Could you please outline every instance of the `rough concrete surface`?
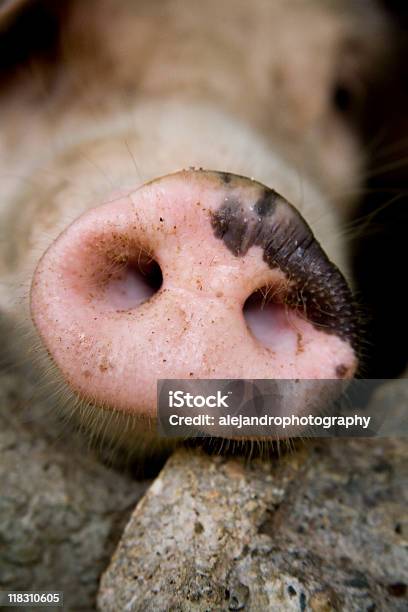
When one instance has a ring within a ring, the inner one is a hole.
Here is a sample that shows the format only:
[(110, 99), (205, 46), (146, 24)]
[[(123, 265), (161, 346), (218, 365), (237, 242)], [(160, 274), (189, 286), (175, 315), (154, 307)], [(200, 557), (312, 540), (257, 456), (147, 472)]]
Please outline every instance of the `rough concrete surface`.
[(100, 574), (107, 564), (125, 523), (135, 504), (146, 489), (147, 483), (135, 481), (104, 466), (85, 445), (64, 439), (61, 427), (51, 418), (45, 419), (40, 406), (30, 402), (30, 383), (9, 372), (0, 376), (0, 590), (64, 590), (65, 610), (80, 611), (94, 610), (96, 593)]
[[(268, 463), (207, 456), (203, 453), (181, 450), (172, 457), (134, 512), (108, 569), (102, 578), (98, 601), (100, 612), (133, 611), (222, 611), (226, 610), (327, 612), (331, 610), (359, 611), (407, 610), (408, 558), (408, 446), (406, 438), (321, 440), (306, 443), (297, 451)], [(407, 384), (396, 381), (379, 390), (381, 394), (408, 407)]]

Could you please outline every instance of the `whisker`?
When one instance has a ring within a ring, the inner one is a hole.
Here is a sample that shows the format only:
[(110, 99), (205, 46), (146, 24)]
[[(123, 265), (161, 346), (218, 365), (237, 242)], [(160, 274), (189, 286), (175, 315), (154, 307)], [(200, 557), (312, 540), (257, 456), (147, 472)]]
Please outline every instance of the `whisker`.
[(134, 155), (127, 140), (125, 138), (124, 142), (128, 152), (131, 158), (136, 171), (136, 175), (138, 179), (141, 183), (143, 182), (142, 175), (142, 174), (139, 167), (137, 163)]

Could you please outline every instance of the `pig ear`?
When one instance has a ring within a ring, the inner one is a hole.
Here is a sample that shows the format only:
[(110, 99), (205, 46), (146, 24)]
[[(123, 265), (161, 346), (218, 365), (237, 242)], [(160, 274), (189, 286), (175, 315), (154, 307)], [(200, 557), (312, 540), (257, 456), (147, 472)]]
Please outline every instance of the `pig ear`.
[(50, 0), (0, 0), (0, 75), (4, 80), (4, 76), (13, 76), (19, 68), (32, 61), (53, 59), (58, 48), (59, 32), (62, 15), (69, 2), (65, 0), (54, 1)]

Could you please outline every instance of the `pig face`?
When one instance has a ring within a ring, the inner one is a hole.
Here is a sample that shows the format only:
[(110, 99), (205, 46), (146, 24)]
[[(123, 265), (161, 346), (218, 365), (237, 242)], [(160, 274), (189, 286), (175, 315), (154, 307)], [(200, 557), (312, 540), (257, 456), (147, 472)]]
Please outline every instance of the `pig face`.
[(72, 392), (72, 406), (82, 406), (81, 415), (91, 421), (113, 415), (110, 431), (123, 429), (120, 419), (124, 418), (130, 432), (154, 418), (157, 378), (351, 378), (358, 368), (358, 323), (352, 294), (347, 283), (347, 253), (340, 229), (352, 206), (350, 194), (358, 189), (363, 159), (352, 121), (354, 99), (373, 75), (370, 70), (384, 51), (377, 41), (385, 39), (385, 26), (373, 6), (361, 15), (352, 8), (317, 2), (196, 2), (185, 4), (172, 0), (155, 3), (105, 0), (69, 3), (58, 22), (57, 51), (51, 62), (40, 58), (31, 74), (24, 64), (7, 83), (0, 110), (5, 181), (2, 213), (3, 309), (23, 323), (60, 382)]

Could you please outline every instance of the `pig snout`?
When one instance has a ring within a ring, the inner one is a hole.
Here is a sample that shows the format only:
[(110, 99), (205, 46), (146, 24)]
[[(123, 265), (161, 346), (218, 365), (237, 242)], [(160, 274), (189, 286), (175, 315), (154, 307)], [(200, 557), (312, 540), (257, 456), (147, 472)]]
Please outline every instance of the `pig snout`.
[(87, 211), (75, 221), (53, 242), (38, 264), (31, 286), (31, 314), (44, 345), (66, 381), (79, 396), (100, 406), (137, 415), (156, 416), (156, 380), (162, 378), (221, 378), (316, 379), (351, 378), (357, 367), (357, 328), (351, 292), (339, 270), (330, 262), (301, 215), (282, 197), (272, 190), (251, 179), (227, 173), (191, 169), (157, 179), (124, 196)]

